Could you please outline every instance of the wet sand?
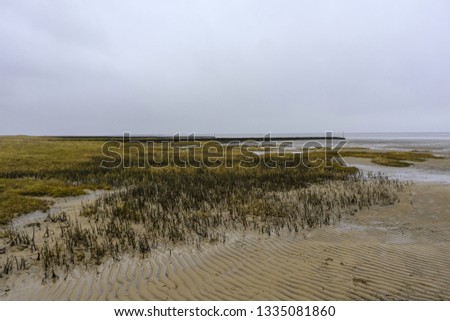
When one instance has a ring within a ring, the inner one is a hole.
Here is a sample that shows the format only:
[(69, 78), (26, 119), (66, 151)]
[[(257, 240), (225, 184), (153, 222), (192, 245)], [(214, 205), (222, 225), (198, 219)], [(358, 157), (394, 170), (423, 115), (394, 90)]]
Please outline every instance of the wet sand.
[(382, 172), (389, 176), (390, 178), (397, 179), (404, 181), (412, 181), (422, 183), (429, 183), (450, 184), (450, 156), (443, 159), (429, 159), (423, 162), (409, 162), (413, 165), (403, 168), (382, 166), (372, 163), (370, 159), (349, 157), (345, 157), (346, 163), (351, 166), (356, 166), (364, 172)]
[(226, 244), (206, 245), (200, 249), (181, 247), (154, 253), (148, 258), (123, 258), (119, 261), (110, 260), (93, 268), (78, 267), (66, 275), (59, 275), (59, 280), (42, 283), (42, 272), (35, 266), (23, 272), (0, 278), (0, 300), (7, 300), (450, 300), (450, 208), (448, 204), (450, 185), (430, 184), (415, 184), (400, 194), (400, 203), (394, 205), (374, 207), (358, 212), (353, 216), (346, 216), (334, 226), (278, 236), (236, 233)]

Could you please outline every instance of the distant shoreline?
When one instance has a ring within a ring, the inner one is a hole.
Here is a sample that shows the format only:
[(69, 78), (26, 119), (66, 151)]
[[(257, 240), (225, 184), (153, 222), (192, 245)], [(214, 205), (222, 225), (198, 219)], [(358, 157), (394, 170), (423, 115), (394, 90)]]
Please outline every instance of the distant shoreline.
[[(346, 140), (346, 137), (332, 136), (329, 137), (325, 136), (300, 136), (278, 137), (271, 137), (257, 136), (248, 137), (244, 136), (238, 137), (227, 137), (205, 136), (178, 136), (129, 136), (130, 140), (135, 142), (152, 141), (158, 142), (167, 141), (209, 141), (213, 140), (219, 142), (248, 141), (273, 141), (316, 140)], [(70, 140), (92, 140), (96, 141), (101, 140), (123, 140), (125, 136), (39, 136), (45, 138), (50, 138)]]

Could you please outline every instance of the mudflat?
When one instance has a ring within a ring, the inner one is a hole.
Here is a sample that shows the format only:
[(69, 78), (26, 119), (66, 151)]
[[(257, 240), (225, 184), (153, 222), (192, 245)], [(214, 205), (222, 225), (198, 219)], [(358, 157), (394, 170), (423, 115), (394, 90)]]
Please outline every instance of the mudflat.
[(448, 204), (450, 185), (436, 184), (414, 184), (399, 194), (401, 202), (387, 206), (376, 206), (342, 217), (340, 222), (330, 226), (286, 234), (269, 236), (264, 234), (235, 232), (225, 244), (206, 244), (199, 249), (187, 246), (158, 251), (146, 258), (124, 257), (119, 261), (110, 259), (96, 267), (76, 267), (67, 274), (46, 282), (42, 282), (42, 271), (36, 267), (0, 279), (0, 300), (275, 300), (450, 300), (450, 208)]

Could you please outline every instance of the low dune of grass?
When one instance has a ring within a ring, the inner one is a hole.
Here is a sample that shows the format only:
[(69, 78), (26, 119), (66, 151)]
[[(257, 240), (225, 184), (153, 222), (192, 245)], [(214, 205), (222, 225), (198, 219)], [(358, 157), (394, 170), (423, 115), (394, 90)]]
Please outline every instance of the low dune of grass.
[(383, 166), (396, 167), (408, 167), (412, 165), (413, 164), (403, 161), (394, 159), (384, 158), (377, 157), (377, 158), (370, 159), (372, 163)]
[(442, 157), (433, 155), (433, 154), (425, 152), (409, 151), (375, 151), (367, 149), (356, 149), (352, 150), (344, 150), (339, 153), (344, 157), (368, 158), (371, 159), (371, 162), (378, 165), (396, 167), (408, 167), (412, 165), (411, 161), (412, 162), (422, 162), (428, 159), (442, 159)]

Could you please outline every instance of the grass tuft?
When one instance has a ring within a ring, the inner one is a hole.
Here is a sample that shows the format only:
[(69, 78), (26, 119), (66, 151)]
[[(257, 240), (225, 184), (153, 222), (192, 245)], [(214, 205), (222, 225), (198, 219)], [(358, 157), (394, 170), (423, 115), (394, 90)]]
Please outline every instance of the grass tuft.
[(403, 161), (394, 159), (384, 158), (376, 157), (378, 158), (373, 158), (371, 161), (372, 163), (383, 166), (398, 167), (408, 167), (412, 165), (413, 164)]
[(384, 166), (401, 167), (407, 167), (413, 165), (409, 162), (423, 162), (428, 159), (441, 159), (444, 157), (437, 156), (430, 153), (413, 151), (406, 152), (400, 151), (375, 151), (367, 149), (352, 149), (350, 150), (344, 150), (339, 153), (344, 157), (348, 157), (367, 158), (371, 159), (371, 162), (375, 164)]

